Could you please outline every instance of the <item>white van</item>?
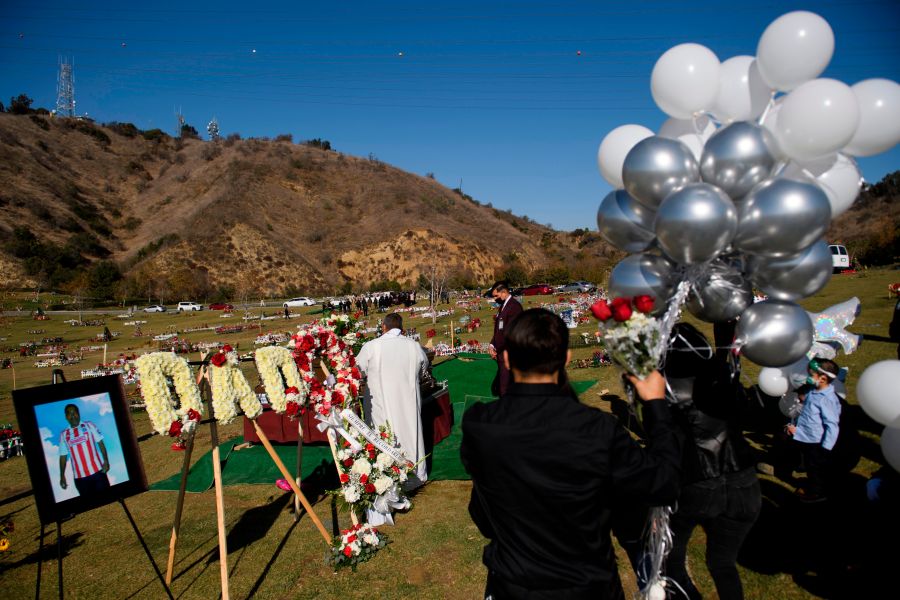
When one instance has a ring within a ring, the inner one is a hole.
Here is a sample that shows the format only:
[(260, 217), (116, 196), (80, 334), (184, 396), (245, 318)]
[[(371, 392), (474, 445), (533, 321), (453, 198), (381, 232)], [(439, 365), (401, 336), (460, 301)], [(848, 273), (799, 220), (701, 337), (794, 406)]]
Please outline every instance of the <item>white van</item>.
[(832, 255), (833, 272), (837, 273), (850, 268), (849, 255), (844, 245), (829, 245), (829, 249)]

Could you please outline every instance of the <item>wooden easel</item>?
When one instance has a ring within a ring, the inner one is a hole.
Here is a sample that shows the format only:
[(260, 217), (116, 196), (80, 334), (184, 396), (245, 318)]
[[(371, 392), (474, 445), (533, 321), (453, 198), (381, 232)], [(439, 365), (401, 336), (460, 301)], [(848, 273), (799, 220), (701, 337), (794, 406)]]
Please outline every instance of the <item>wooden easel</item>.
[[(156, 575), (162, 584), (169, 599), (174, 600), (168, 583), (163, 577), (140, 531), (123, 498), (119, 498), (118, 502), (123, 509)], [(61, 518), (56, 521), (57, 543), (57, 562), (58, 596), (61, 600), (64, 596), (62, 537), (62, 523), (75, 517), (73, 516)], [(40, 528), (35, 598), (40, 600), (41, 580), (43, 561), (43, 551), (45, 532), (45, 523), (41, 522)], [(62, 369), (53, 369), (51, 384), (55, 385), (61, 382), (66, 382), (65, 376)]]
[[(210, 427), (215, 494), (222, 600), (230, 600), (227, 559), (227, 536), (224, 519), (224, 498), (217, 424), (212, 405), (210, 384), (206, 370), (208, 362), (204, 353), (199, 361), (187, 363), (191, 366), (199, 366), (197, 380), (200, 387), (201, 397), (208, 407), (210, 415)], [(256, 419), (252, 419), (253, 426), (259, 438), (272, 460), (290, 486), (295, 495), (295, 502), (300, 502), (328, 546), (332, 545), (332, 539), (299, 487), (299, 465), (297, 479), (291, 476), (283, 462), (277, 454)], [(197, 430), (188, 441), (183, 462), (178, 496), (169, 548), (166, 579), (167, 586), (171, 583), (174, 568), (175, 556), (188, 474), (190, 469), (190, 457), (193, 447), (193, 438)]]

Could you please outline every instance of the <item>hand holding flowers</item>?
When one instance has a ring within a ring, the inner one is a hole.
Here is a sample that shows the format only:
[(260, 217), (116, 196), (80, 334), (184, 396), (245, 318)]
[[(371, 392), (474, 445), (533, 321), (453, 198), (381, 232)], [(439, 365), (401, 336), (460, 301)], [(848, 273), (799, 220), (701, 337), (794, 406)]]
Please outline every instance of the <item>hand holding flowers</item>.
[(600, 331), (602, 335), (602, 343), (613, 360), (627, 371), (642, 380), (657, 368), (659, 360), (657, 349), (660, 334), (658, 321), (650, 315), (654, 308), (654, 299), (646, 295), (632, 297), (617, 297), (610, 303), (601, 299), (591, 306), (591, 312), (600, 322)]

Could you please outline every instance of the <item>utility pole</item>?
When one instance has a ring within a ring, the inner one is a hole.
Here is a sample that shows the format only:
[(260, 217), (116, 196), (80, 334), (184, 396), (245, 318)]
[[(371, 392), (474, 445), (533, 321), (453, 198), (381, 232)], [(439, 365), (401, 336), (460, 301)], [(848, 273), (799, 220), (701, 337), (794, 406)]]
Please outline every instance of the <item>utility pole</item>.
[(65, 117), (75, 117), (75, 104), (74, 81), (73, 71), (74, 61), (70, 64), (67, 57), (58, 57), (58, 71), (57, 98), (55, 115)]

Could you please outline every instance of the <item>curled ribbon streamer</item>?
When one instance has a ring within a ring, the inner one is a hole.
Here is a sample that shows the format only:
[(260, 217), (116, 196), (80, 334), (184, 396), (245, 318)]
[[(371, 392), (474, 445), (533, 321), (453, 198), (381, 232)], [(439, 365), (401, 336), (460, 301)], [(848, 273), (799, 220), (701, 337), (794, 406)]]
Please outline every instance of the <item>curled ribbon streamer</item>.
[(411, 505), (410, 501), (405, 497), (400, 494), (397, 484), (395, 484), (383, 493), (376, 497), (372, 505), (374, 510), (382, 514), (390, 514), (392, 510), (403, 510), (408, 509)]
[(327, 416), (316, 414), (315, 417), (319, 422), (316, 426), (319, 431), (323, 433), (330, 429), (338, 433), (349, 443), (351, 448), (354, 453), (360, 451), (362, 447), (357, 440), (356, 441), (345, 428), (342, 420), (336, 411), (332, 409)]

